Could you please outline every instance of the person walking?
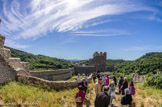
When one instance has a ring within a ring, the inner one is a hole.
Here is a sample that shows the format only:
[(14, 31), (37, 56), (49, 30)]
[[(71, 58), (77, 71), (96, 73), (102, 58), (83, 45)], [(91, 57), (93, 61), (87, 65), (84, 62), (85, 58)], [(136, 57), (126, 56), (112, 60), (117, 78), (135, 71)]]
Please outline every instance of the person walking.
[(77, 82), (81, 83), (79, 82), (81, 82), (80, 75), (78, 72), (77, 78)]
[(133, 81), (132, 80), (129, 84), (129, 87), (130, 95), (135, 95), (135, 90)]
[(131, 107), (132, 103), (133, 100), (131, 95), (130, 94), (128, 87), (126, 90), (125, 88), (125, 95), (123, 95), (121, 101), (121, 105), (124, 106), (129, 105), (127, 106)]
[(124, 82), (123, 77), (120, 77), (120, 79), (118, 83), (119, 91), (119, 95), (121, 92), (121, 87), (123, 84), (123, 80)]
[(75, 98), (76, 102), (76, 107), (83, 107), (83, 105), (85, 97), (85, 91), (84, 93), (83, 88), (80, 84), (78, 88), (79, 90), (76, 94)]
[(108, 94), (109, 87), (108, 86), (104, 86), (104, 90), (103, 88), (104, 92), (99, 92), (97, 95), (95, 99), (95, 107), (108, 107), (108, 106), (110, 103), (110, 96)]
[(93, 81), (95, 84), (96, 77), (96, 73), (94, 72), (92, 76), (93, 77)]
[(115, 85), (114, 81), (112, 81), (109, 86), (109, 90), (110, 100), (110, 105), (113, 106), (112, 101), (113, 103), (113, 99), (115, 99)]
[(117, 84), (117, 81), (115, 76), (113, 76), (113, 80), (116, 87)]
[(102, 78), (100, 78), (99, 78), (97, 83), (96, 81), (95, 87), (95, 91), (96, 95), (100, 92), (104, 91), (102, 90), (103, 88), (102, 82)]
[(108, 86), (109, 84), (109, 75), (107, 73), (107, 76), (105, 78), (105, 85)]
[(82, 86), (85, 93), (86, 94), (88, 84), (86, 80), (85, 79), (84, 77), (81, 83)]
[(124, 91), (127, 87), (128, 89), (128, 86), (127, 77), (124, 77), (124, 82), (122, 86), (121, 85), (122, 95), (125, 95), (125, 91)]

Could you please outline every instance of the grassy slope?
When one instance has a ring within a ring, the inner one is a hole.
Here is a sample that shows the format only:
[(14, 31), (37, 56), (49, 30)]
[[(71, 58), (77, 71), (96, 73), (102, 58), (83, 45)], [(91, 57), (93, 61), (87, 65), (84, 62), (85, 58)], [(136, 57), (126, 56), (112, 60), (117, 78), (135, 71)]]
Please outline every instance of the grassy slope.
[[(1, 98), (0, 102), (4, 101), (5, 102), (7, 103), (12, 102), (18, 103), (23, 102), (30, 103), (34, 102), (37, 103), (37, 106), (44, 107), (75, 107), (75, 101), (74, 96), (78, 89), (76, 88), (72, 89), (68, 89), (60, 91), (56, 91), (54, 90), (48, 91), (44, 89), (38, 88), (40, 87), (36, 87), (29, 85), (24, 85), (20, 83), (16, 82), (11, 82), (4, 86), (1, 86), (0, 89), (0, 98)], [(151, 88), (153, 87), (145, 87), (141, 84), (138, 84), (134, 87), (136, 87), (136, 94), (133, 98), (135, 103), (137, 107), (160, 107), (162, 106), (162, 90)], [(89, 86), (88, 94), (86, 96), (87, 99), (90, 100), (91, 106), (89, 107), (94, 107), (94, 101), (95, 97), (94, 88), (95, 83), (90, 83)], [(116, 105), (120, 106), (121, 95), (116, 95), (116, 99), (113, 102), (114, 105)], [(29, 107), (32, 105), (28, 105)]]
[(74, 63), (72, 62), (61, 59), (56, 58), (52, 57), (45, 56), (41, 55), (34, 55), (30, 53), (25, 52), (11, 48), (7, 47), (5, 48), (9, 48), (11, 51), (11, 56), (13, 57), (17, 57), (21, 59), (21, 60), (25, 62), (29, 62), (30, 64), (30, 69), (33, 70), (43, 70), (58, 69), (62, 69), (69, 68), (74, 66)]
[[(25, 85), (21, 83), (15, 82), (11, 82), (3, 86), (0, 86), (0, 102), (4, 101), (6, 104), (10, 102), (10, 103), (13, 102), (17, 104), (21, 102), (25, 103), (35, 103), (38, 105), (36, 106), (45, 107), (62, 107), (67, 106), (65, 107), (70, 107), (74, 105), (75, 105), (75, 94), (78, 90), (77, 88), (71, 89), (67, 89), (60, 91), (56, 91), (54, 90), (48, 91), (44, 89), (30, 85)], [(87, 99), (90, 99), (92, 94), (92, 88), (90, 83), (89, 85), (90, 87), (88, 91), (88, 94), (86, 95)], [(27, 106), (31, 106), (33, 105), (29, 105)], [(11, 106), (10, 104), (9, 106)]]

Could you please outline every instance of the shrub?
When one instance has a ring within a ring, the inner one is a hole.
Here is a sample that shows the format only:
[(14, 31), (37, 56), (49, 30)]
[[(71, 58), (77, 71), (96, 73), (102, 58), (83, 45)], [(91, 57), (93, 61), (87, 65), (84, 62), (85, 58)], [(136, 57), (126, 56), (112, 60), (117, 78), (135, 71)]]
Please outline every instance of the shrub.
[(150, 74), (146, 76), (146, 79), (145, 84), (149, 86), (151, 86), (162, 89), (162, 73), (154, 75), (152, 74), (153, 75)]

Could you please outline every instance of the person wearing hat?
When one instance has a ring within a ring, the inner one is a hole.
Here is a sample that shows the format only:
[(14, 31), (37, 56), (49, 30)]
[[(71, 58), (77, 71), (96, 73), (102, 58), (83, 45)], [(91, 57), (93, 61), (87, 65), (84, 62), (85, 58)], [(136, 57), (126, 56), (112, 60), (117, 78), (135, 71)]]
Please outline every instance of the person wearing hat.
[(96, 82), (95, 87), (95, 91), (96, 95), (100, 92), (101, 92), (104, 85), (102, 84), (103, 82), (101, 77), (100, 79), (99, 77), (98, 82)]

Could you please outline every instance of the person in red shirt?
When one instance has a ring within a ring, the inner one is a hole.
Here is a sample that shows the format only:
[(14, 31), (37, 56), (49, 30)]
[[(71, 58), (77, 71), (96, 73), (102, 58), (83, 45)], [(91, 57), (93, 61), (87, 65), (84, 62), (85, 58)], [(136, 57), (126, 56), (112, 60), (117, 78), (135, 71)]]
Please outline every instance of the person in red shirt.
[(85, 91), (84, 93), (82, 85), (79, 85), (78, 89), (80, 90), (77, 92), (75, 97), (76, 101), (76, 107), (83, 107), (84, 100), (85, 96)]

